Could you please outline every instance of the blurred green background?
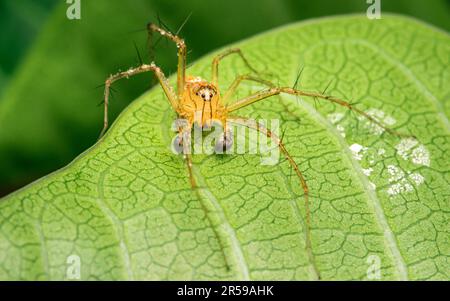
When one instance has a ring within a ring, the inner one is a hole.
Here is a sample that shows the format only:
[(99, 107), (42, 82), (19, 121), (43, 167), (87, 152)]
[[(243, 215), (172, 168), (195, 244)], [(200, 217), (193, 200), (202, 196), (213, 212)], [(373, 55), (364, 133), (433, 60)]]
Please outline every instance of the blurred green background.
[[(188, 15), (192, 14), (181, 33), (187, 42), (190, 50), (188, 57), (191, 62), (202, 55), (219, 47), (269, 29), (292, 22), (317, 17), (353, 13), (364, 14), (368, 6), (365, 0), (316, 0), (312, 1), (290, 0), (192, 0), (188, 1), (166, 0), (131, 0), (127, 1), (109, 0), (81, 1), (81, 20), (67, 20), (66, 13), (68, 4), (60, 0), (0, 0), (0, 196), (5, 195), (26, 184), (65, 165), (90, 146), (95, 143), (102, 125), (102, 107), (97, 105), (102, 101), (103, 88), (97, 88), (110, 73), (138, 64), (134, 43), (148, 62), (145, 27), (148, 21), (158, 22), (158, 17), (175, 32)], [(382, 13), (391, 12), (415, 17), (446, 31), (450, 30), (450, 0), (381, 0)], [(112, 121), (126, 105), (149, 88), (154, 82), (150, 75), (142, 75), (132, 80), (123, 81), (115, 86), (116, 92), (111, 107)], [(158, 44), (155, 58), (169, 76), (176, 69), (176, 52), (172, 45), (161, 40)]]

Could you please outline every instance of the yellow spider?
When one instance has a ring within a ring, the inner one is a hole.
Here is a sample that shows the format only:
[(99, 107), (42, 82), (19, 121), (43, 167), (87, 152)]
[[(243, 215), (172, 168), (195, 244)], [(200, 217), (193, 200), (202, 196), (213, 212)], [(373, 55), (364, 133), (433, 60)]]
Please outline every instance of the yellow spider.
[[(224, 130), (221, 138), (217, 140), (216, 149), (227, 150), (232, 146), (233, 140), (228, 124), (241, 125), (256, 130), (265, 135), (277, 145), (295, 172), (298, 178), (304, 193), (306, 216), (306, 246), (308, 254), (312, 260), (310, 229), (310, 213), (308, 201), (309, 190), (305, 179), (293, 158), (286, 149), (281, 139), (266, 128), (254, 120), (240, 117), (234, 117), (230, 114), (244, 107), (278, 94), (283, 93), (300, 96), (305, 96), (334, 103), (361, 115), (390, 133), (399, 136), (407, 136), (386, 127), (373, 117), (344, 100), (320, 93), (299, 90), (289, 87), (278, 87), (270, 82), (251, 75), (238, 76), (233, 82), (225, 93), (221, 94), (218, 85), (218, 68), (220, 60), (229, 55), (234, 54), (239, 55), (250, 70), (257, 73), (248, 62), (239, 48), (230, 49), (216, 56), (212, 62), (212, 76), (211, 81), (192, 76), (186, 76), (186, 45), (184, 40), (168, 31), (163, 29), (152, 23), (148, 23), (147, 28), (149, 35), (156, 32), (174, 42), (178, 50), (177, 85), (176, 91), (170, 85), (161, 69), (153, 63), (149, 64), (143, 64), (137, 67), (112, 75), (105, 80), (104, 105), (104, 125), (100, 135), (101, 138), (108, 127), (108, 103), (111, 85), (117, 80), (150, 71), (155, 74), (170, 104), (180, 119), (187, 120), (187, 126), (180, 127), (178, 137), (175, 142), (183, 146), (182, 151), (187, 164), (191, 185), (194, 190), (197, 186), (193, 176), (191, 155), (185, 148), (187, 144), (182, 141), (184, 136), (189, 138), (194, 124), (200, 127), (209, 127), (214, 119), (220, 121)], [(230, 105), (224, 106), (243, 80), (258, 82), (268, 87), (268, 88), (239, 100)]]

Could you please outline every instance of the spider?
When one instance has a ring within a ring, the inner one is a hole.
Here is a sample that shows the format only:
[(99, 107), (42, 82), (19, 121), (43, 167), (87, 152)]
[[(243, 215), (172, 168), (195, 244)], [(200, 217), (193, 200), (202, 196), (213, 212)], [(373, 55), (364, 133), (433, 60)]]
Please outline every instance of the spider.
[[(215, 56), (212, 62), (212, 77), (210, 82), (199, 77), (186, 76), (186, 45), (183, 39), (167, 30), (149, 22), (147, 29), (149, 37), (155, 32), (175, 43), (177, 47), (178, 56), (177, 73), (177, 83), (176, 90), (170, 85), (163, 72), (155, 63), (143, 64), (137, 67), (111, 75), (105, 80), (104, 103), (104, 122), (100, 137), (104, 135), (108, 127), (108, 109), (110, 90), (111, 85), (117, 80), (146, 72), (153, 72), (157, 78), (172, 108), (180, 119), (187, 120), (187, 125), (180, 127), (175, 144), (183, 145), (181, 152), (186, 160), (191, 186), (195, 190), (197, 186), (192, 169), (192, 160), (190, 152), (186, 150), (186, 144), (182, 140), (190, 137), (194, 124), (203, 127), (208, 127), (213, 120), (219, 120), (223, 126), (222, 136), (217, 140), (216, 149), (227, 150), (233, 145), (233, 138), (228, 126), (230, 124), (243, 126), (257, 131), (268, 137), (280, 150), (294, 171), (304, 192), (303, 196), (305, 202), (306, 248), (311, 261), (312, 259), (310, 224), (309, 191), (307, 183), (297, 164), (287, 150), (281, 139), (261, 124), (249, 118), (235, 117), (231, 114), (240, 109), (281, 93), (312, 98), (333, 103), (346, 108), (362, 116), (382, 128), (389, 133), (401, 137), (405, 135), (386, 127), (370, 115), (348, 102), (338, 98), (320, 93), (304, 91), (289, 87), (279, 87), (268, 81), (252, 75), (245, 75), (237, 76), (225, 93), (220, 93), (218, 83), (218, 68), (221, 60), (232, 54), (239, 55), (245, 64), (254, 74), (258, 73), (250, 64), (239, 48), (229, 49)], [(267, 88), (236, 101), (230, 105), (225, 105), (230, 98), (236, 91), (242, 81), (252, 81), (267, 86)]]

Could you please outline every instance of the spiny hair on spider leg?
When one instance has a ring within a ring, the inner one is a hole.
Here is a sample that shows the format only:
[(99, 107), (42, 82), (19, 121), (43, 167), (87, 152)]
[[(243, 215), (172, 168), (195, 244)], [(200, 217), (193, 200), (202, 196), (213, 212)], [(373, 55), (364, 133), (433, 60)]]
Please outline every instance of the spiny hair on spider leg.
[[(271, 152), (278, 148), (283, 144), (284, 145), (283, 141), (285, 132), (287, 128), (285, 128), (282, 134), (281, 138), (278, 139), (279, 141), (275, 143), (276, 142), (273, 142), (277, 145), (272, 148), (267, 151), (270, 152)], [(271, 140), (273, 141), (272, 138)]]
[(110, 99), (113, 100), (115, 99), (115, 93), (118, 93), (117, 90), (113, 89), (110, 89)]
[(302, 67), (298, 73), (295, 81), (292, 88), (294, 89), (298, 89), (297, 88), (298, 83), (300, 83), (300, 79), (304, 69), (304, 66), (302, 66)]
[[(155, 41), (157, 42), (151, 43), (150, 48), (152, 50), (153, 54), (156, 53), (156, 47), (163, 38), (162, 36), (159, 36), (157, 40)], [(151, 34), (148, 35), (151, 36)]]
[(143, 61), (137, 45), (135, 41), (133, 41), (134, 47), (138, 58), (139, 64), (139, 65), (143, 65)]
[(317, 109), (317, 100), (318, 102), (317, 97), (313, 97), (314, 103), (314, 107), (316, 111)]
[(353, 98), (350, 98), (348, 102), (349, 104), (353, 106), (354, 105), (360, 104), (362, 102), (360, 101), (354, 101)]
[(148, 29), (144, 28), (141, 27), (140, 29), (136, 29), (128, 31), (125, 33), (128, 34), (141, 33), (145, 31), (148, 31), (146, 30)]
[[(94, 89), (103, 88), (104, 88), (106, 84), (105, 83), (104, 81), (103, 83), (98, 85), (95, 87), (94, 88)], [(109, 89), (114, 92), (117, 92), (117, 90), (111, 86), (110, 85)]]
[(102, 88), (106, 87), (105, 86), (105, 82), (103, 82), (103, 83), (96, 86), (95, 85), (95, 89)]
[[(156, 16), (158, 20), (158, 24), (160, 28), (163, 28), (160, 33), (161, 35), (161, 36), (157, 42), (156, 44), (155, 42), (155, 48), (156, 46), (156, 45), (162, 37), (162, 36), (167, 35), (168, 32), (173, 32), (161, 19), (159, 16), (158, 12), (156, 15)], [(166, 45), (169, 45), (169, 41), (167, 40), (165, 40)], [(151, 24), (150, 22), (149, 25)]]
[(156, 16), (158, 23), (159, 27), (163, 27), (166, 30), (170, 32), (173, 32), (162, 20), (160, 17), (159, 13), (157, 11)]
[(325, 93), (333, 81), (333, 79), (331, 79), (321, 94), (324, 95), (325, 95)]
[[(116, 99), (115, 98), (115, 93), (117, 93), (117, 90), (112, 88), (111, 86), (110, 89), (110, 100)], [(99, 104), (98, 102), (97, 107), (103, 104), (104, 104), (105, 100), (103, 99)]]
[(283, 131), (280, 139), (280, 143), (282, 143), (284, 138), (285, 133), (287, 129), (287, 126), (286, 126)]
[(186, 24), (190, 18), (193, 13), (194, 12), (190, 12), (183, 22), (178, 29), (175, 34), (176, 35), (178, 35)]

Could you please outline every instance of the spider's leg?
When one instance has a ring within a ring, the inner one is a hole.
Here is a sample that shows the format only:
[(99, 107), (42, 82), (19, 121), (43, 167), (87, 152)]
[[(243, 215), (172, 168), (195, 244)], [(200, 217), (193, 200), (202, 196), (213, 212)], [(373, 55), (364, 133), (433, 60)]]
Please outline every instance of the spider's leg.
[(308, 186), (304, 177), (297, 164), (287, 150), (281, 139), (264, 126), (256, 121), (251, 119), (237, 117), (239, 118), (231, 118), (227, 119), (227, 122), (236, 124), (240, 125), (256, 130), (261, 133), (265, 135), (274, 142), (283, 154), (286, 159), (289, 163), (292, 168), (295, 172), (299, 180), (301, 186), (303, 190), (304, 194), (306, 216), (305, 229), (305, 237), (306, 249), (312, 265), (319, 279), (320, 278), (318, 270), (315, 263), (314, 257), (312, 251), (311, 237), (310, 230), (310, 225), (311, 217), (310, 219), (309, 196), (309, 191)]
[(212, 62), (212, 78), (211, 80), (214, 85), (218, 86), (218, 67), (220, 60), (221, 60), (227, 56), (233, 54), (238, 54), (242, 59), (248, 68), (254, 73), (258, 73), (249, 63), (248, 61), (243, 54), (240, 48), (231, 48), (215, 56)]
[(195, 190), (198, 188), (194, 177), (192, 169), (193, 167), (192, 158), (191, 154), (183, 154), (184, 158), (186, 161), (187, 166), (188, 170), (189, 177), (192, 189)]
[(180, 129), (179, 133), (180, 137), (187, 139), (189, 141), (182, 141), (183, 153), (183, 157), (186, 162), (186, 164), (188, 171), (189, 179), (192, 191), (194, 192), (201, 205), (201, 206), (204, 211), (210, 225), (217, 239), (226, 265), (226, 269), (230, 271), (230, 264), (227, 257), (225, 253), (225, 246), (227, 245), (223, 240), (219, 234), (213, 221), (210, 216), (210, 211), (204, 203), (204, 197), (202, 196), (201, 189), (197, 184), (197, 181), (195, 180), (193, 163), (191, 154), (190, 150), (191, 144), (191, 127), (187, 127), (183, 129)]
[(111, 75), (107, 78), (105, 82), (104, 99), (104, 123), (103, 128), (100, 134), (99, 139), (103, 136), (106, 131), (108, 127), (108, 109), (110, 92), (110, 88), (113, 83), (118, 80), (124, 78), (128, 78), (137, 74), (153, 71), (158, 79), (160, 84), (164, 91), (173, 109), (176, 110), (178, 106), (178, 101), (177, 97), (174, 92), (160, 68), (153, 64), (149, 64), (151, 65), (144, 64), (135, 68), (130, 68), (129, 70), (121, 72)]
[(242, 81), (246, 80), (260, 83), (269, 87), (275, 87), (275, 85), (269, 81), (250, 75), (241, 75), (236, 78), (232, 83), (224, 94), (222, 98), (223, 103), (225, 104), (235, 92), (238, 87)]
[(176, 43), (178, 51), (178, 56), (177, 77), (177, 93), (180, 98), (184, 90), (185, 82), (186, 60), (186, 45), (183, 39), (160, 27), (152, 23), (148, 23), (147, 27), (149, 38), (150, 40), (153, 32), (157, 32), (163, 36)]
[[(191, 132), (191, 127), (187, 127), (187, 128), (180, 130), (179, 136), (180, 135), (181, 140), (183, 153), (182, 154), (184, 159), (185, 159), (188, 171), (191, 187), (197, 194), (198, 195), (197, 191), (198, 187), (194, 177), (193, 171), (193, 167), (192, 158), (190, 150), (191, 146), (191, 136), (190, 138)], [(187, 142), (185, 139), (182, 138), (187, 138)]]
[(232, 112), (241, 108), (272, 96), (277, 95), (282, 93), (299, 96), (303, 96), (310, 97), (314, 99), (328, 101), (344, 107), (360, 115), (382, 128), (387, 132), (393, 135), (400, 137), (409, 137), (414, 138), (413, 135), (401, 133), (387, 127), (375, 118), (363, 111), (357, 108), (350, 103), (339, 98), (315, 92), (310, 92), (306, 91), (298, 90), (288, 87), (276, 87), (258, 92), (235, 102), (227, 107), (228, 112)]

